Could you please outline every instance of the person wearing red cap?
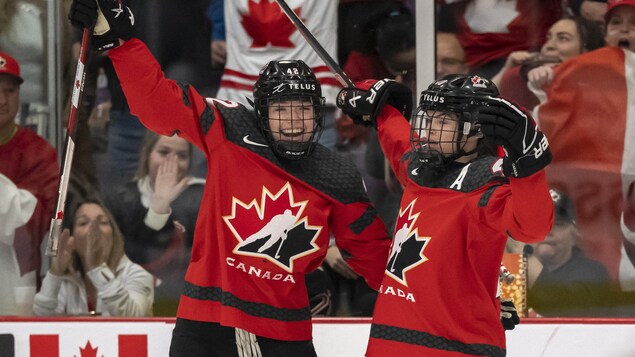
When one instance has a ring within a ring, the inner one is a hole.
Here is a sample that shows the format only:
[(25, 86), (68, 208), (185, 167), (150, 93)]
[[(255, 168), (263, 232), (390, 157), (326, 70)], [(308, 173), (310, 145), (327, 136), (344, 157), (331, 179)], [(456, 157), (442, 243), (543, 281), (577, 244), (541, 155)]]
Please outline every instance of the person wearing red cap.
[(606, 46), (579, 56), (562, 64), (555, 69), (552, 83), (545, 88), (546, 101), (536, 108), (536, 116), (543, 131), (550, 139), (553, 161), (548, 173), (551, 184), (559, 184), (575, 202), (578, 218), (577, 222), (581, 235), (580, 246), (589, 258), (597, 260), (606, 266), (612, 282), (619, 286), (623, 300), (617, 312), (633, 314), (635, 310), (635, 110), (633, 103), (635, 92), (634, 72), (635, 68), (635, 0), (609, 0), (605, 16), (606, 26), (605, 36)]
[(59, 169), (56, 150), (44, 139), (31, 131), (16, 124), (15, 119), (19, 108), (20, 98), (20, 86), (23, 82), (18, 62), (7, 53), (0, 52), (0, 198), (0, 275), (0, 315), (11, 315), (30, 314), (32, 310), (32, 303), (39, 277), (38, 273), (41, 264), (40, 245), (48, 229), (56, 198)]

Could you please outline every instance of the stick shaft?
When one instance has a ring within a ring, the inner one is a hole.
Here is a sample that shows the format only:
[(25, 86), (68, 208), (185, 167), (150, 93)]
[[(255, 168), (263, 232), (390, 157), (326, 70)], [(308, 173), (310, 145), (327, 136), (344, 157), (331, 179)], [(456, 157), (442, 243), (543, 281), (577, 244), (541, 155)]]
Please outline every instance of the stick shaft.
[(276, 1), (282, 10), (287, 16), (313, 49), (335, 75), (336, 78), (341, 85), (345, 87), (354, 87), (354, 83), (318, 41), (293, 10), (288, 5), (284, 0), (276, 0)]
[(79, 57), (73, 87), (71, 106), (68, 119), (62, 170), (58, 188), (58, 198), (56, 208), (55, 215), (52, 219), (47, 242), (46, 256), (57, 256), (59, 238), (61, 231), (61, 226), (64, 215), (64, 211), (70, 175), (75, 144), (75, 132), (76, 120), (78, 113), (78, 107), (83, 93), (85, 80), (85, 65), (90, 39), (90, 29), (84, 27), (83, 31)]

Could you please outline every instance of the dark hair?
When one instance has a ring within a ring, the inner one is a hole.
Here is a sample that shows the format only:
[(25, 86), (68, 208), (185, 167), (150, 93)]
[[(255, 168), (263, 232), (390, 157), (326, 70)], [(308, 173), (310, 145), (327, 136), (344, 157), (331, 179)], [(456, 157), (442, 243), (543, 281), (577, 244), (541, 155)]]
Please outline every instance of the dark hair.
[[(376, 52), (387, 51), (393, 53), (414, 47), (415, 43), (415, 33), (413, 16), (410, 10), (402, 5), (394, 2), (377, 2), (364, 9), (364, 13), (354, 18), (351, 28), (351, 48), (364, 54), (368, 55)], [(413, 29), (407, 37), (403, 35), (407, 33), (409, 28)]]
[(405, 8), (393, 11), (387, 14), (385, 18), (381, 21), (377, 27), (375, 35), (375, 48), (382, 58), (389, 58), (394, 55), (416, 47), (416, 25), (412, 13)]
[(568, 16), (563, 18), (571, 20), (575, 23), (577, 30), (581, 40), (581, 46), (582, 44), (581, 52), (585, 52), (594, 50), (603, 47), (605, 43), (603, 31), (601, 27), (598, 23), (588, 20), (580, 16)]

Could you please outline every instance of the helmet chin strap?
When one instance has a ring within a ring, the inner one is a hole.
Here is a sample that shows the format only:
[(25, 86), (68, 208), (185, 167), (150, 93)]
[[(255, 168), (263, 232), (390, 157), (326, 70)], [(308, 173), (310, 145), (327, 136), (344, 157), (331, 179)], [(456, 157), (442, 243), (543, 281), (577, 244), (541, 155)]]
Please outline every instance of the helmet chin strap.
[(455, 153), (445, 156), (441, 152), (434, 150), (427, 150), (424, 152), (418, 152), (417, 156), (422, 168), (425, 169), (431, 169), (439, 173), (444, 172), (447, 167), (458, 159), (462, 157), (471, 155), (477, 152), (476, 148), (467, 152), (463, 148), (459, 148)]

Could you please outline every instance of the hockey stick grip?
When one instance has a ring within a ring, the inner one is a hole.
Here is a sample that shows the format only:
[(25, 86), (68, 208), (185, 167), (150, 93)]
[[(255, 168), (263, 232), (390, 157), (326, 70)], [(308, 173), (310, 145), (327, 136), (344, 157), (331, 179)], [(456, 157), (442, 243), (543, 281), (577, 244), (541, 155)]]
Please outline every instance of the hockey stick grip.
[(64, 208), (65, 206), (75, 144), (75, 125), (78, 112), (78, 106), (81, 101), (84, 89), (85, 77), (85, 64), (92, 31), (88, 28), (84, 28), (83, 30), (81, 43), (75, 78), (73, 84), (73, 89), (67, 127), (63, 165), (58, 188), (58, 198), (56, 206), (55, 214), (52, 220), (48, 236), (46, 251), (46, 256), (56, 256), (58, 249), (59, 239), (61, 232), (61, 227), (64, 215)]

